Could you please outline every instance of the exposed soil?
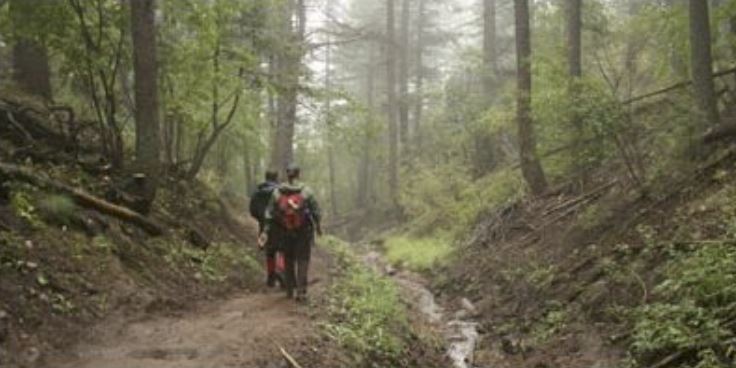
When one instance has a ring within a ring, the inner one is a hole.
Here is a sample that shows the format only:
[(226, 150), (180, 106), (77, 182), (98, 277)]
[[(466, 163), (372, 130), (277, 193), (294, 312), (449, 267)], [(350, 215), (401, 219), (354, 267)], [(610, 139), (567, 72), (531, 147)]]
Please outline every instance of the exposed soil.
[[(113, 319), (104, 322), (92, 329), (80, 344), (67, 353), (62, 353), (48, 358), (43, 366), (56, 368), (75, 367), (105, 368), (154, 367), (282, 367), (285, 359), (279, 350), (281, 346), (298, 361), (305, 355), (313, 356), (318, 347), (310, 343), (317, 337), (313, 310), (314, 306), (298, 304), (288, 299), (279, 290), (265, 290), (251, 294), (241, 294), (223, 302), (209, 302), (182, 314), (151, 318)], [(315, 297), (324, 292), (327, 282), (330, 259), (324, 251), (315, 250), (311, 272), (312, 285), (311, 296)]]

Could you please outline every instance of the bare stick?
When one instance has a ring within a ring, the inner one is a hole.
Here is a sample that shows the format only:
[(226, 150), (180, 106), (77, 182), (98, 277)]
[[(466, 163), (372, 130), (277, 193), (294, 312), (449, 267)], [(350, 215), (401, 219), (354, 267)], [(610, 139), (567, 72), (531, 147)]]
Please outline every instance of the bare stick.
[(286, 351), (283, 347), (279, 345), (279, 348), (282, 355), (288, 362), (293, 368), (302, 368), (302, 366)]

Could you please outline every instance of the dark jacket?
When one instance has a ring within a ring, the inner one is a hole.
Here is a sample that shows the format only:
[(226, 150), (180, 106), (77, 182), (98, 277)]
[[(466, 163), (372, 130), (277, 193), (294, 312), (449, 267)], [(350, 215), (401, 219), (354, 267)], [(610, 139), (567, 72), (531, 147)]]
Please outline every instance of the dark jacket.
[(255, 192), (251, 195), (249, 209), (251, 216), (255, 218), (259, 224), (259, 231), (263, 232), (266, 219), (266, 212), (267, 208), (275, 190), (278, 188), (279, 184), (276, 182), (267, 181), (260, 184)]

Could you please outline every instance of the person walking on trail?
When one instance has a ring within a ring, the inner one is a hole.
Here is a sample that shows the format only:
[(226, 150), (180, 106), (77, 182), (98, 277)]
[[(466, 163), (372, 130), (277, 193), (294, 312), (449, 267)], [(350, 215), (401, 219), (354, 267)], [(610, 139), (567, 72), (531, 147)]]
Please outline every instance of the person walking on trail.
[[(265, 213), (274, 191), (278, 188), (279, 184), (278, 179), (278, 173), (275, 171), (267, 171), (265, 175), (265, 181), (258, 185), (257, 189), (251, 196), (250, 204), (249, 208), (251, 216), (257, 220), (259, 227), (259, 237), (266, 232), (266, 222)], [(280, 276), (277, 262), (279, 254), (278, 227), (272, 227), (267, 235), (268, 241), (263, 243), (259, 243), (259, 247), (265, 251), (266, 259), (266, 268), (267, 274), (266, 283), (268, 287), (274, 287), (278, 281), (283, 287), (284, 283)]]
[(315, 232), (321, 235), (321, 214), (319, 206), (312, 192), (304, 183), (300, 182), (300, 168), (292, 163), (286, 170), (288, 181), (275, 190), (267, 207), (265, 217), (266, 232), (261, 234), (261, 242), (266, 243), (270, 234), (269, 230), (274, 227), (280, 228), (280, 232), (282, 236), (282, 247), (285, 257), (285, 277), (287, 296), (292, 299), (296, 288), (296, 300), (302, 302), (306, 301), (309, 265)]

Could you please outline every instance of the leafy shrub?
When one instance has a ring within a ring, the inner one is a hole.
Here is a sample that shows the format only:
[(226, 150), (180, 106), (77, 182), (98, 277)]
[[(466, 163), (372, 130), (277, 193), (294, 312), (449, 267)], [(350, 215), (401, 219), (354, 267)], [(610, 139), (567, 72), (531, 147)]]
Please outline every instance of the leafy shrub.
[(67, 196), (55, 195), (50, 195), (41, 199), (38, 204), (39, 211), (43, 214), (44, 217), (62, 224), (68, 224), (71, 218), (76, 210), (76, 206), (72, 200)]
[[(715, 364), (709, 363), (713, 358), (708, 352), (715, 348), (720, 348), (723, 341), (734, 335), (726, 326), (726, 321), (730, 320), (736, 312), (736, 250), (732, 245), (721, 243), (701, 246), (690, 252), (680, 251), (665, 269), (665, 279), (654, 290), (661, 301), (635, 309), (634, 314), (635, 326), (631, 348), (635, 358), (671, 351), (689, 351), (698, 352), (697, 367), (717, 367), (722, 363)], [(729, 357), (731, 365), (735, 363), (734, 357)]]

